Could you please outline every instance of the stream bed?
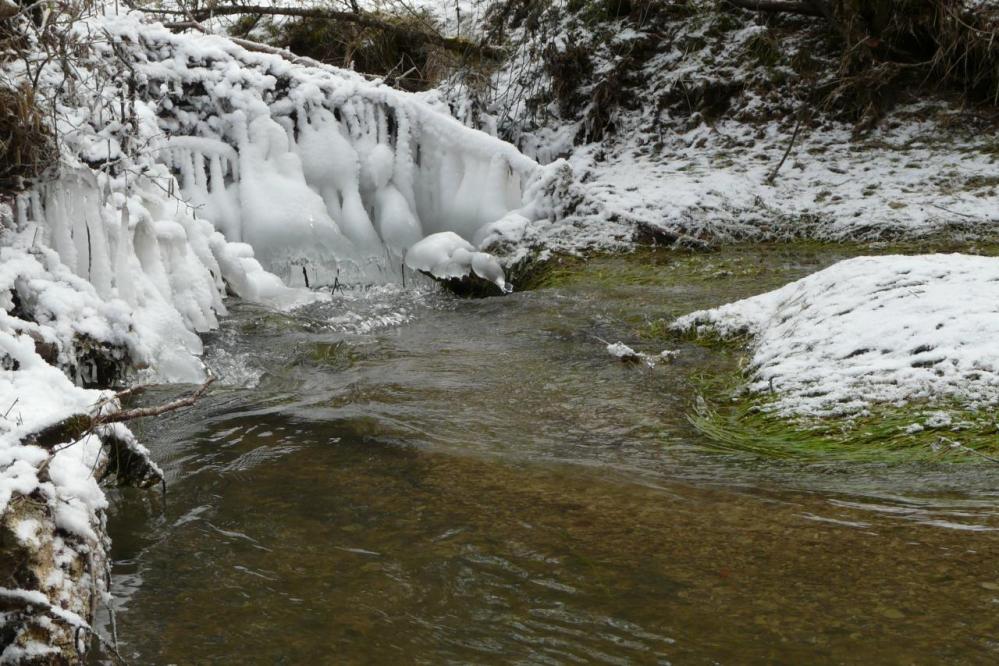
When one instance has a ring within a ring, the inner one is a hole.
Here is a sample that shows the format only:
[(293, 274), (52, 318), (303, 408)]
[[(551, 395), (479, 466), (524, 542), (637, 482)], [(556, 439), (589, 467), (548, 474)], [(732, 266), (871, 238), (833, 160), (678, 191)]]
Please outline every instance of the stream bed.
[[(621, 341), (649, 354), (667, 349), (663, 341), (639, 334), (660, 319), (767, 291), (861, 250), (789, 245), (735, 249), (699, 257), (694, 275), (688, 258), (665, 251), (591, 261), (588, 278), (495, 299), (459, 300), (422, 286), (353, 287), (334, 295), (333, 301), (286, 315), (235, 302), (220, 331), (207, 337), (206, 359), (222, 384), (193, 408), (140, 425), (137, 433), (167, 474), (167, 492), (113, 491), (109, 513), (117, 632), (123, 657), (136, 664), (565, 663), (653, 664), (838, 663), (996, 663), (999, 651), (999, 467), (980, 463), (864, 463), (775, 460), (714, 448), (687, 422), (699, 376), (737, 356), (691, 343), (670, 343), (678, 358), (653, 369), (623, 364), (606, 352), (606, 343)], [(182, 389), (151, 390), (144, 400), (160, 403)]]

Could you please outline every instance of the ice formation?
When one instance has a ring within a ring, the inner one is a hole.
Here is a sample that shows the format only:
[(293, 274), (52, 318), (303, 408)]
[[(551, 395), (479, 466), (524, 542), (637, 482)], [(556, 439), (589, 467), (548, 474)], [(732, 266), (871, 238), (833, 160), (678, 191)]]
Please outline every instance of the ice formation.
[(150, 147), (179, 179), (180, 195), (196, 209), (199, 218), (211, 221), (230, 241), (250, 244), (264, 267), (290, 282), (328, 283), (339, 270), (374, 278), (392, 264), (425, 235), (450, 231), (472, 243), (483, 228), (512, 214), (538, 221), (548, 210), (535, 199), (548, 194), (534, 185), (550, 175), (511, 145), (464, 126), (415, 97), (368, 81), (349, 71), (295, 65), (275, 55), (249, 52), (222, 38), (205, 35), (178, 35), (158, 26), (140, 24), (131, 16), (107, 18), (103, 23), (119, 49), (131, 58), (135, 81), (147, 101), (144, 115), (166, 138), (150, 140)]
[(777, 392), (773, 408), (784, 414), (825, 415), (857, 412), (876, 402), (899, 403), (916, 399), (952, 399), (965, 404), (995, 404), (999, 399), (999, 351), (993, 341), (999, 336), (999, 258), (953, 254), (943, 255), (862, 257), (847, 260), (769, 293), (682, 317), (673, 324), (676, 329), (718, 333), (724, 336), (748, 335), (751, 341), (750, 389), (759, 392)]
[(513, 288), (506, 282), (503, 270), (496, 258), (487, 253), (476, 251), (473, 245), (454, 232), (439, 232), (422, 239), (410, 248), (405, 259), (406, 264), (410, 269), (427, 273), (441, 279), (460, 278), (471, 273), (494, 284), (505, 293)]

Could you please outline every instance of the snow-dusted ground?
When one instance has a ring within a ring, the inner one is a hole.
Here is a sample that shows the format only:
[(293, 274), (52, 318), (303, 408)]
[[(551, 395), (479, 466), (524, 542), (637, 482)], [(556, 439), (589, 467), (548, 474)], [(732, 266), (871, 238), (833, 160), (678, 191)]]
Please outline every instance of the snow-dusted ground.
[[(922, 101), (892, 109), (873, 130), (857, 136), (853, 124), (835, 121), (831, 110), (813, 108), (801, 92), (837, 84), (835, 80), (808, 81), (792, 64), (797, 59), (813, 60), (817, 69), (834, 78), (839, 58), (823, 44), (811, 18), (767, 21), (760, 14), (731, 12), (712, 0), (695, 0), (644, 20), (626, 8), (603, 17), (591, 6), (555, 0), (537, 13), (540, 27), (530, 28), (522, 17), (504, 24), (511, 52), (485, 87), (456, 76), (443, 83), (438, 95), (451, 101), (455, 115), (507, 137), (542, 164), (564, 156), (606, 217), (639, 221), (672, 231), (721, 241), (797, 237), (844, 240), (921, 237), (943, 231), (987, 235), (999, 220), (995, 144), (988, 124), (946, 101)], [(551, 91), (575, 87), (579, 98), (571, 104)], [(606, 123), (611, 129), (593, 142), (594, 122)], [(791, 150), (772, 182), (768, 180), (791, 144)], [(805, 117), (795, 137), (796, 117)]]
[[(635, 221), (691, 234), (724, 238), (799, 235), (830, 237), (930, 232), (943, 226), (980, 227), (993, 222), (996, 180), (988, 146), (972, 137), (937, 139), (937, 125), (903, 124), (858, 144), (839, 126), (803, 132), (773, 185), (764, 182), (790, 141), (790, 128), (721, 122), (680, 133), (634, 132), (629, 139), (574, 149), (568, 162), (553, 159), (572, 142), (572, 122), (549, 132), (531, 148), (544, 167), (509, 144), (453, 120), (439, 98), (401, 93), (346, 71), (295, 64), (275, 54), (251, 53), (218, 36), (176, 33), (114, 12), (80, 21), (81, 49), (66, 92), (68, 70), (41, 52), (7, 63), (0, 73), (11, 86), (24, 81), (27, 61), (58, 129), (61, 163), (52, 178), (0, 208), (0, 512), (19, 546), (47, 553), (69, 573), (39, 577), (48, 604), (34, 621), (52, 625), (51, 608), (66, 608), (74, 614), (63, 629), (73, 633), (103, 590), (103, 495), (93, 475), (106, 462), (101, 431), (50, 450), (25, 442), (30, 434), (72, 415), (118, 408), (112, 392), (82, 387), (97, 384), (82, 350), (93, 343), (140, 371), (132, 380), (198, 382), (205, 376), (198, 333), (217, 328), (227, 292), (272, 307), (291, 307), (318, 297), (284, 283), (327, 283), (344, 273), (377, 281), (400, 261), (445, 278), (472, 272), (507, 289), (503, 265), (482, 249), (496, 249), (508, 263), (538, 252), (620, 247), (630, 241)], [(871, 402), (945, 396), (972, 402), (994, 402), (999, 381), (999, 357), (987, 346), (999, 327), (993, 304), (999, 294), (999, 260), (958, 257), (855, 259), (767, 295), (682, 319), (679, 325), (746, 331), (756, 336), (753, 389), (778, 391), (781, 412), (821, 414), (854, 411)], [(25, 632), (0, 660), (47, 649)], [(448, 30), (462, 32), (467, 21), (456, 14)], [(0, 590), (8, 598), (27, 599), (25, 590)], [(622, 358), (632, 351), (612, 344), (607, 351)], [(14, 512), (30, 496), (34, 513)]]
[(700, 126), (684, 134), (667, 136), (661, 148), (654, 148), (650, 139), (634, 138), (610, 146), (592, 145), (576, 149), (569, 161), (594, 198), (602, 199), (608, 207), (663, 228), (716, 239), (809, 237), (830, 240), (900, 238), (916, 238), (944, 231), (986, 234), (999, 222), (999, 179), (996, 175), (996, 159), (991, 142), (964, 129), (944, 129), (932, 122), (899, 121), (898, 127), (882, 129), (860, 140), (851, 136), (851, 127), (833, 125), (828, 129), (802, 130), (772, 184), (767, 179), (780, 162), (794, 133), (792, 127), (773, 123), (756, 127), (727, 120), (712, 127)]
[(818, 416), (855, 413), (875, 403), (899, 404), (918, 399), (954, 402), (968, 406), (995, 405), (999, 397), (999, 258), (952, 254), (936, 255), (863, 257), (847, 260), (774, 291), (713, 309), (690, 314), (675, 321), (674, 329), (727, 336), (749, 336), (752, 353), (749, 388), (756, 393), (775, 392), (776, 400), (768, 406), (781, 414)]

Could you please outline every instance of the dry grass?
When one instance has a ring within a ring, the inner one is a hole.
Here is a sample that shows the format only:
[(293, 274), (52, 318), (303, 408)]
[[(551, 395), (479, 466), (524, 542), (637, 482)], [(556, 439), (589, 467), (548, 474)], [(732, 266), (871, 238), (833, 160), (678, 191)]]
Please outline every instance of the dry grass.
[(43, 111), (39, 107), (33, 90), (28, 83), (23, 83), (19, 88), (0, 87), (0, 193), (16, 192), (25, 188), (29, 180), (38, 176), (56, 161), (55, 143)]
[(841, 44), (841, 65), (831, 84), (825, 88), (824, 106), (830, 111), (853, 115), (861, 126), (872, 124), (899, 100), (922, 96), (929, 92), (959, 95), (966, 104), (995, 107), (999, 102), (999, 6), (982, 6), (969, 11), (962, 0), (875, 0), (868, 2), (853, 0), (830, 0), (832, 23), (839, 35)]
[[(419, 35), (438, 33), (439, 29), (432, 16), (424, 12), (399, 12), (375, 12), (376, 19), (403, 29), (394, 32), (382, 31), (369, 27), (313, 18), (303, 18), (267, 26), (268, 42), (289, 48), (292, 52), (340, 67), (352, 68), (362, 73), (383, 77), (390, 85), (411, 91), (427, 90), (435, 85), (459, 64), (461, 56), (420, 39)], [(467, 57), (473, 58), (471, 46)]]

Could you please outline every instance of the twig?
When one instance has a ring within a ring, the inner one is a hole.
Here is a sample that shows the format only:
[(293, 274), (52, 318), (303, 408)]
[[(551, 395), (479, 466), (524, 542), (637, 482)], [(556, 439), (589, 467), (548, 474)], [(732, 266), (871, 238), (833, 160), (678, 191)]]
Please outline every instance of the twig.
[(19, 396), (15, 398), (15, 399), (10, 406), (3, 415), (3, 418), (6, 420), (11, 411), (18, 402), (19, 400)]
[(145, 391), (148, 387), (145, 385), (136, 385), (116, 392), (116, 397), (120, 403), (124, 400)]
[(826, 15), (816, 5), (806, 0), (802, 1), (784, 0), (727, 0), (728, 3), (737, 7), (754, 11), (781, 13), (792, 13), (809, 16), (816, 16), (820, 17)]
[(952, 214), (955, 215), (967, 218), (974, 218), (975, 216), (968, 214), (957, 212), (931, 202), (926, 202), (931, 206)]
[[(114, 423), (126, 422), (140, 418), (160, 415), (192, 405), (204, 395), (216, 378), (211, 377), (189, 396), (161, 405), (104, 413), (99, 402), (95, 414), (75, 414), (28, 436), (26, 442), (52, 451), (51, 455), (38, 468), (39, 472), (45, 470), (52, 459), (57, 453), (79, 441), (86, 435), (93, 433), (98, 427)], [(56, 448), (59, 444), (68, 443), (66, 447)]]
[(766, 184), (772, 185), (776, 178), (778, 173), (788, 157), (793, 147), (804, 119), (804, 114), (798, 116), (799, 117), (795, 126), (792, 136), (784, 153), (780, 161), (771, 172), (766, 179)]
[(941, 436), (938, 439), (938, 443), (945, 443), (953, 450), (959, 450), (963, 452), (974, 454), (987, 460), (994, 463), (999, 464), (999, 459), (988, 455), (954, 440)]
[(105, 416), (99, 415), (94, 418), (94, 426), (130, 421), (134, 419), (160, 415), (186, 407), (194, 405), (207, 391), (216, 378), (211, 376), (207, 381), (200, 386), (195, 392), (188, 396), (162, 405), (118, 411)]

